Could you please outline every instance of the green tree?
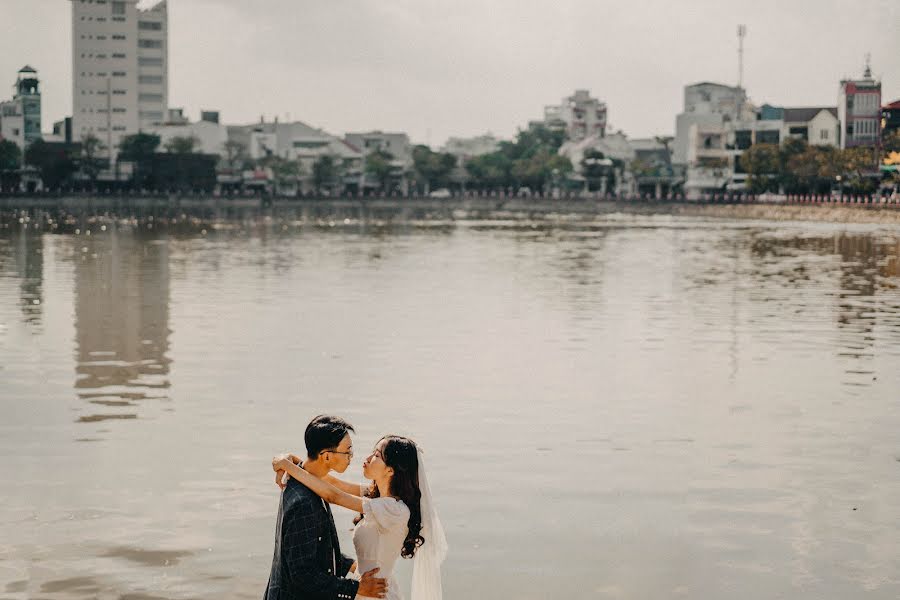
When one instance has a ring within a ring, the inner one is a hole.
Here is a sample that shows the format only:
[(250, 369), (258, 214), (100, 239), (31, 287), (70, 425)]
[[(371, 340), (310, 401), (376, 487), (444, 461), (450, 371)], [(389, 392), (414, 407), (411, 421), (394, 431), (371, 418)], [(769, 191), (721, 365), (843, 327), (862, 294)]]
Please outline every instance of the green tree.
[(160, 145), (161, 138), (157, 135), (144, 133), (139, 133), (127, 136), (120, 140), (118, 160), (132, 162), (134, 166), (132, 179), (139, 188), (151, 188), (158, 185), (156, 175), (153, 169), (154, 164), (153, 159)]
[(470, 159), (465, 163), (465, 168), (471, 179), (470, 185), (483, 191), (500, 187), (508, 187), (512, 185), (511, 175), (512, 161), (504, 151), (500, 150), (493, 153), (477, 156)]
[(872, 148), (864, 147), (855, 147), (842, 150), (840, 158), (840, 166), (843, 174), (842, 178), (844, 182), (843, 186), (846, 191), (855, 194), (869, 194), (875, 191), (878, 185), (877, 173), (878, 165)]
[(428, 147), (424, 145), (416, 145), (412, 153), (414, 168), (417, 179), (425, 184), (426, 192), (432, 189), (448, 186), (450, 175), (457, 163), (456, 157), (451, 154), (434, 152)]
[(169, 139), (164, 146), (167, 152), (174, 154), (181, 154), (181, 155), (194, 153), (196, 147), (199, 145), (200, 141), (196, 136), (191, 135), (189, 136), (176, 136)]
[(76, 158), (80, 153), (79, 145), (55, 142), (51, 143), (38, 139), (27, 147), (25, 154), (25, 163), (38, 169), (45, 189), (50, 190), (59, 190), (69, 186), (71, 182), (71, 178), (77, 169)]
[(119, 144), (119, 159), (137, 162), (149, 160), (160, 146), (160, 136), (152, 134), (140, 133), (123, 137)]
[(373, 176), (378, 183), (382, 193), (386, 193), (390, 191), (390, 183), (394, 170), (392, 163), (394, 159), (393, 155), (388, 152), (379, 149), (367, 155), (365, 161), (365, 172)]
[(312, 169), (313, 184), (317, 192), (321, 193), (325, 189), (329, 189), (333, 187), (338, 176), (338, 171), (337, 164), (333, 157), (329, 155), (323, 155), (314, 162)]
[(274, 155), (270, 155), (258, 161), (260, 166), (271, 168), (275, 183), (276, 189), (280, 191), (292, 186), (296, 185), (300, 177), (303, 173), (303, 169), (298, 161), (285, 158)]
[(900, 129), (895, 129), (885, 133), (882, 142), (882, 147), (885, 157), (891, 154), (891, 153), (900, 152)]
[(748, 175), (748, 185), (751, 191), (758, 193), (769, 191), (778, 191), (779, 180), (782, 172), (782, 156), (779, 146), (772, 144), (755, 144), (743, 152), (740, 158), (741, 165)]
[(224, 156), (229, 167), (234, 168), (238, 167), (237, 163), (243, 163), (248, 160), (247, 149), (246, 145), (236, 140), (230, 139), (224, 143), (223, 148), (225, 154)]
[(18, 171), (21, 165), (21, 151), (17, 144), (8, 140), (0, 140), (0, 192), (13, 190), (17, 185), (19, 176)]
[(17, 144), (9, 140), (4, 140), (0, 139), (0, 171), (4, 171), (15, 170), (19, 168), (21, 164), (21, 151)]

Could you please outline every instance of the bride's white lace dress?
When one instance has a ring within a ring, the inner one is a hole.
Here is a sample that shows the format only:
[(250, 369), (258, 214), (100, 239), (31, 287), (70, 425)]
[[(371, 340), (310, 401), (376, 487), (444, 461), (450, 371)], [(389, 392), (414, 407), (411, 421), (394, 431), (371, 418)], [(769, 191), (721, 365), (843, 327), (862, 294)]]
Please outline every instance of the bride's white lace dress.
[(393, 574), (394, 565), (400, 557), (403, 544), (408, 532), (409, 509), (401, 500), (390, 497), (368, 498), (363, 497), (362, 501), (364, 518), (356, 525), (353, 535), (353, 541), (357, 558), (357, 574), (361, 575), (377, 567), (381, 570), (376, 576), (387, 580), (388, 591), (385, 597), (389, 600), (402, 600), (403, 596)]

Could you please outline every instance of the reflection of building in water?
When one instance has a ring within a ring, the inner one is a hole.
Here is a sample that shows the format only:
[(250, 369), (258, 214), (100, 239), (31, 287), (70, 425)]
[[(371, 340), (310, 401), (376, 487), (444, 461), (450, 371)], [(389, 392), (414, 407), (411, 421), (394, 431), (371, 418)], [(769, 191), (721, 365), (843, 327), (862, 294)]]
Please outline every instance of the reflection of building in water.
[(113, 234), (78, 240), (81, 251), (75, 259), (75, 319), (77, 350), (76, 387), (80, 397), (88, 402), (91, 408), (78, 417), (81, 422), (137, 418), (136, 406), (144, 399), (165, 398), (169, 387), (168, 326), (169, 274), (167, 243), (142, 238), (137, 234)]
[(43, 253), (44, 247), (42, 234), (24, 231), (13, 238), (15, 247), (13, 252), (15, 259), (16, 271), (20, 281), (20, 295), (19, 302), (23, 315), (24, 320), (28, 323), (36, 325), (41, 324), (43, 297)]
[(893, 318), (889, 295), (897, 284), (883, 278), (900, 277), (900, 240), (885, 241), (872, 234), (853, 234), (843, 233), (830, 238), (768, 238), (756, 240), (752, 250), (760, 265), (765, 265), (770, 257), (801, 256), (805, 253), (836, 257), (835, 262), (823, 268), (822, 264), (803, 260), (795, 260), (793, 270), (787, 274), (781, 268), (778, 274), (761, 272), (763, 277), (780, 277), (781, 285), (811, 289), (819, 288), (834, 298), (838, 335), (839, 355), (848, 361), (846, 385), (869, 385), (874, 374), (869, 363), (874, 356), (878, 338), (893, 337), (900, 339), (900, 328)]

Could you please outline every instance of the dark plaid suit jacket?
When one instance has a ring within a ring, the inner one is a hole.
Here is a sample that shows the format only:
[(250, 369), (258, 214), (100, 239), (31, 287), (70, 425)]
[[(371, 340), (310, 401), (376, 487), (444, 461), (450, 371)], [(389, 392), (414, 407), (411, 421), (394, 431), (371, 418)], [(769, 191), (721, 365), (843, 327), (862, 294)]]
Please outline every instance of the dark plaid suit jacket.
[(282, 493), (277, 519), (275, 549), (271, 571), (263, 600), (354, 600), (359, 585), (357, 581), (344, 579), (354, 560), (341, 554), (339, 542), (330, 509), (317, 495), (293, 478), (289, 478), (287, 486)]

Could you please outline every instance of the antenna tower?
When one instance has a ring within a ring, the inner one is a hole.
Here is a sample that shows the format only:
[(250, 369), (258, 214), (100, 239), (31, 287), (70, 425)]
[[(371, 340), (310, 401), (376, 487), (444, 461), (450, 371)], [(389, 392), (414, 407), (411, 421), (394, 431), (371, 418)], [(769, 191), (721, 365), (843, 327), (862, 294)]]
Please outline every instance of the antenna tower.
[(743, 88), (743, 41), (747, 30), (745, 25), (742, 24), (738, 25), (737, 32), (739, 44), (738, 49), (738, 87)]

